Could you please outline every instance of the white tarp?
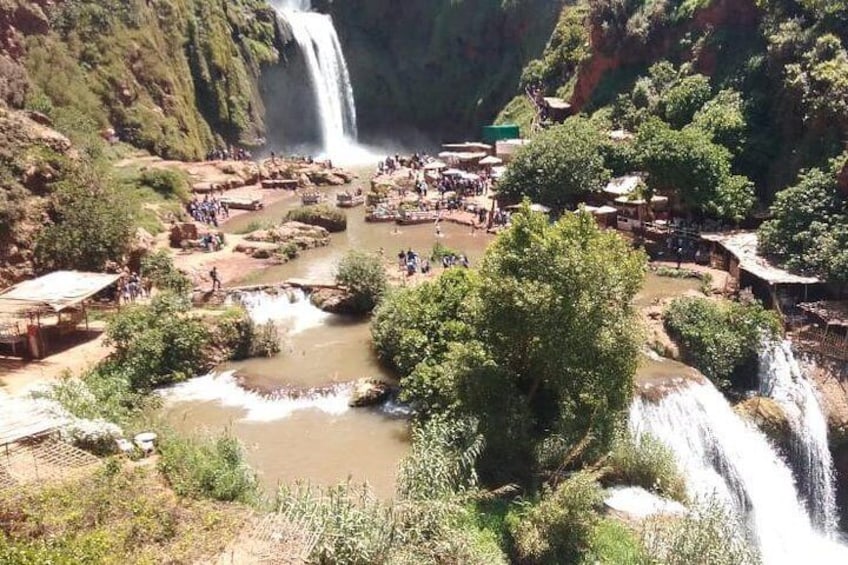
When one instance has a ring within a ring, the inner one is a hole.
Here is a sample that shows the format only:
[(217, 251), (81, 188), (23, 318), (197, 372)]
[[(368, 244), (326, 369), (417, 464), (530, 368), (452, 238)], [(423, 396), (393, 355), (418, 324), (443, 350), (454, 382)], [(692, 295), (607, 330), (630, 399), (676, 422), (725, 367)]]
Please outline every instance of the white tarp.
[(0, 306), (7, 308), (19, 307), (24, 308), (34, 305), (45, 306), (57, 312), (79, 303), (116, 282), (121, 276), (115, 274), (93, 273), (70, 271), (57, 271), (38, 278), (22, 282), (9, 288), (0, 294)]

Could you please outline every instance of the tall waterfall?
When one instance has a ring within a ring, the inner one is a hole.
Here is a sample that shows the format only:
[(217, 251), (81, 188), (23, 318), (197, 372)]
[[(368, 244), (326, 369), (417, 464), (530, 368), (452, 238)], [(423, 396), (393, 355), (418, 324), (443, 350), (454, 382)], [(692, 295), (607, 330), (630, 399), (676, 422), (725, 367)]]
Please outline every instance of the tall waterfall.
[(338, 36), (330, 16), (311, 11), (311, 0), (278, 0), (275, 7), (289, 24), (294, 38), (304, 58), (320, 125), (322, 148), (325, 153), (333, 155), (348, 149), (357, 137), (356, 115), (353, 91), (347, 66)]
[(634, 435), (649, 433), (671, 448), (685, 477), (692, 498), (716, 497), (727, 504), (747, 520), (752, 537), (760, 549), (764, 563), (848, 563), (848, 549), (816, 533), (796, 489), (792, 473), (762, 433), (739, 418), (722, 395), (709, 383), (693, 384), (669, 394), (656, 403), (640, 398), (635, 400), (630, 409), (630, 429)]
[(828, 445), (826, 420), (813, 387), (803, 374), (795, 358), (789, 341), (767, 344), (760, 354), (760, 393), (773, 399), (784, 409), (792, 429), (792, 463), (796, 466), (800, 492), (806, 501), (815, 525), (830, 535), (836, 531), (836, 514), (835, 491), (831, 453)]

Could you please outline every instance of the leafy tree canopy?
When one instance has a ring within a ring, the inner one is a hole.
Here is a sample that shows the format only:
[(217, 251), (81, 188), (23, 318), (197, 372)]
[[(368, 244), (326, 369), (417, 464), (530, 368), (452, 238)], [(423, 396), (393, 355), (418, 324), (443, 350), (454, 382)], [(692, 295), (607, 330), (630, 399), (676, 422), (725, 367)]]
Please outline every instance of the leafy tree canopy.
[(499, 193), (508, 200), (518, 201), (525, 196), (533, 201), (558, 209), (564, 209), (577, 202), (588, 193), (602, 189), (609, 177), (609, 171), (605, 168), (601, 149), (603, 142), (603, 136), (586, 118), (570, 118), (565, 123), (548, 129), (534, 138), (532, 142), (518, 152), (499, 185)]
[(698, 128), (673, 129), (660, 120), (653, 119), (642, 126), (637, 137), (637, 153), (642, 169), (649, 174), (648, 183), (654, 191), (675, 191), (685, 206), (698, 212), (711, 214), (737, 222), (744, 218), (753, 205), (754, 193), (752, 184), (746, 177), (731, 175), (731, 154), (727, 149), (712, 142), (709, 134)]
[(848, 281), (848, 205), (846, 205), (845, 192), (839, 189), (838, 175), (845, 170), (848, 159), (844, 157), (833, 161), (827, 169), (813, 169), (803, 174), (797, 184), (780, 192), (771, 208), (772, 219), (764, 223), (759, 230), (761, 250), (794, 271), (819, 276), (842, 283)]

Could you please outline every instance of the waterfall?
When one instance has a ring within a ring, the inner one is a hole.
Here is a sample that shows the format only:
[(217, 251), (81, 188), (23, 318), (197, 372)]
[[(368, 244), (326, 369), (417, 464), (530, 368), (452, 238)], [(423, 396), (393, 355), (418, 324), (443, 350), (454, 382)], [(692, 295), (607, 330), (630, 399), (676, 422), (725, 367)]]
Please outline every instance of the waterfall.
[(792, 429), (792, 463), (797, 469), (800, 490), (816, 526), (828, 534), (834, 534), (837, 528), (835, 490), (831, 456), (827, 438), (827, 423), (813, 386), (804, 376), (794, 356), (790, 342), (784, 341), (767, 344), (760, 353), (760, 393), (775, 400), (784, 410)]
[(307, 0), (279, 0), (275, 6), (279, 13), (290, 25), (293, 37), (303, 55), (308, 73), (308, 77), (320, 125), (323, 152), (332, 155), (348, 151), (357, 137), (356, 115), (353, 91), (347, 66), (338, 36), (330, 16), (311, 11), (311, 2)]
[(294, 289), (275, 293), (269, 293), (261, 291), (240, 293), (231, 297), (244, 306), (252, 320), (257, 324), (264, 324), (272, 321), (287, 330), (288, 335), (294, 335), (321, 326), (331, 319), (332, 315), (321, 310), (312, 304), (306, 293), (299, 289)]
[(747, 521), (752, 538), (759, 547), (764, 563), (848, 563), (848, 550), (815, 532), (805, 507), (798, 495), (792, 473), (763, 434), (737, 416), (723, 396), (709, 382), (701, 384), (693, 383), (667, 395), (655, 403), (642, 398), (635, 399), (630, 410), (630, 430), (636, 436), (648, 433), (663, 442), (672, 450), (687, 481), (690, 496), (695, 499), (713, 497), (725, 503)]

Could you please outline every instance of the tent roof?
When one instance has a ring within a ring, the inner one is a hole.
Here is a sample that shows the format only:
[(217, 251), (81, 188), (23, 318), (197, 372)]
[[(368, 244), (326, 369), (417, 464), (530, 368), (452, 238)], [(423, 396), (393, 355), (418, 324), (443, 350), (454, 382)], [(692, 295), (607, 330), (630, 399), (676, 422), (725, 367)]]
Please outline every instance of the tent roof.
[(11, 444), (25, 439), (42, 435), (51, 431), (65, 424), (65, 420), (54, 415), (37, 401), (22, 398), (12, 397), (0, 392), (0, 446)]
[(606, 193), (618, 196), (623, 196), (628, 195), (635, 191), (642, 179), (642, 177), (637, 175), (628, 175), (612, 179), (604, 189)]
[(479, 164), (484, 165), (498, 165), (503, 163), (502, 159), (492, 156), (487, 156), (480, 160)]
[(603, 215), (617, 213), (618, 211), (617, 209), (611, 206), (605, 205), (599, 207), (588, 205), (584, 206), (585, 211), (590, 213), (594, 215)]
[(488, 151), (492, 149), (492, 146), (488, 144), (477, 142), (466, 142), (462, 143), (454, 143), (444, 144), (443, 148), (450, 151), (458, 150), (459, 151)]
[(556, 97), (545, 97), (544, 100), (548, 107), (555, 110), (567, 110), (571, 108), (571, 104), (565, 101), (564, 99)]
[(740, 268), (771, 284), (817, 284), (821, 282), (818, 278), (795, 275), (774, 265), (765, 258), (758, 254), (758, 238), (756, 232), (735, 232), (733, 233), (716, 233), (712, 234), (702, 233), (701, 236), (704, 240), (718, 243), (738, 259)]
[(70, 271), (57, 271), (38, 278), (22, 282), (7, 289), (0, 294), (0, 311), (17, 312), (39, 309), (45, 309), (60, 312), (81, 302), (114, 283), (119, 279), (121, 275), (98, 273), (93, 273)]

